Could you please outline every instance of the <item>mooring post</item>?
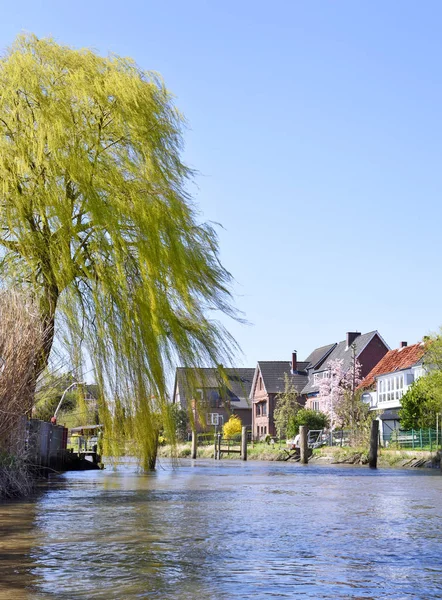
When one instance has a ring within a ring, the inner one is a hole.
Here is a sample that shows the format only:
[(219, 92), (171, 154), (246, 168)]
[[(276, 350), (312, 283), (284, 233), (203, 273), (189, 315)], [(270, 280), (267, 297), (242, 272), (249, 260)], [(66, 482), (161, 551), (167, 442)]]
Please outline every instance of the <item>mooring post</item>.
[(217, 433), (218, 441), (218, 460), (222, 459), (221, 458), (221, 437), (222, 437), (220, 433), (218, 435)]
[(300, 437), (299, 441), (300, 447), (300, 461), (303, 465), (308, 463), (308, 430), (307, 426), (299, 426), (299, 433)]
[(370, 448), (369, 452), (368, 463), (370, 468), (377, 468), (378, 443), (379, 435), (379, 420), (374, 420), (371, 425)]
[(247, 460), (247, 431), (245, 425), (243, 428), (242, 426), (241, 445), (241, 458), (244, 462), (245, 461)]
[(196, 459), (197, 455), (197, 434), (195, 430), (192, 430), (191, 452), (191, 457), (192, 459)]

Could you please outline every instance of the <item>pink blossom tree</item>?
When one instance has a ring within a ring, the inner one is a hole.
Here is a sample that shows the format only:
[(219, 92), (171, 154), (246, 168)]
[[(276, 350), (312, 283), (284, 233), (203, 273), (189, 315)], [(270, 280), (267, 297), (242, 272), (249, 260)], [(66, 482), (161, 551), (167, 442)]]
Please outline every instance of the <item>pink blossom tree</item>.
[(336, 408), (341, 401), (344, 393), (344, 389), (341, 384), (345, 375), (343, 368), (343, 360), (339, 359), (327, 362), (328, 371), (325, 372), (320, 380), (318, 387), (321, 411), (328, 415), (330, 423), (330, 428), (332, 431), (335, 427), (336, 415)]
[(353, 425), (356, 418), (356, 414), (355, 406), (358, 399), (356, 390), (362, 380), (361, 373), (361, 365), (356, 357), (354, 347), (352, 349), (353, 354), (350, 366), (346, 371), (343, 366), (344, 361), (340, 359), (329, 361), (327, 375), (322, 378), (319, 383), (319, 396), (321, 404), (321, 410), (327, 414), (329, 418), (331, 431), (335, 428), (337, 424), (343, 426), (347, 424)]

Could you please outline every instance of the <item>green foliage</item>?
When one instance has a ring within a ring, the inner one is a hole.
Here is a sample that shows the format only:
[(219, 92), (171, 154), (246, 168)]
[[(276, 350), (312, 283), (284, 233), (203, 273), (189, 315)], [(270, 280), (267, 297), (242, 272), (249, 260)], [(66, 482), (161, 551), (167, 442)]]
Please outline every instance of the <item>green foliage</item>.
[(288, 437), (295, 437), (299, 432), (299, 426), (307, 426), (309, 430), (318, 430), (326, 428), (329, 426), (329, 420), (326, 414), (314, 410), (302, 408), (296, 414), (290, 421), (287, 433)]
[(400, 401), (402, 406), (399, 412), (401, 429), (416, 429), (434, 427), (436, 426), (436, 414), (442, 412), (442, 370), (434, 370), (414, 382), (407, 391)]
[(223, 436), (226, 438), (231, 438), (235, 436), (240, 435), (242, 431), (242, 424), (240, 418), (236, 415), (231, 415), (229, 419), (223, 426)]
[(189, 421), (188, 413), (177, 404), (173, 404), (171, 408), (172, 416), (174, 421), (177, 441), (186, 441)]
[(284, 377), (284, 393), (278, 394), (277, 398), (276, 407), (274, 411), (274, 420), (277, 433), (280, 440), (288, 434), (288, 429), (292, 420), (294, 419), (301, 406), (297, 401), (298, 395), (288, 375), (285, 372)]
[(175, 423), (167, 401), (166, 372), (177, 362), (195, 367), (229, 362), (237, 346), (221, 324), (207, 316), (209, 311), (220, 311), (234, 317), (229, 286), (231, 277), (219, 262), (217, 237), (212, 225), (199, 223), (187, 189), (194, 173), (181, 162), (183, 119), (158, 75), (142, 71), (133, 61), (115, 56), (101, 57), (89, 50), (75, 50), (32, 35), (20, 36), (0, 62), (0, 212), (2, 260), (0, 275), (12, 285), (27, 287), (38, 301), (45, 335), (34, 375), (35, 379), (47, 365), (54, 338), (56, 319), (68, 332), (77, 365), (84, 360), (84, 353), (91, 357), (100, 389), (107, 390), (112, 403), (106, 404), (104, 394), (99, 400), (101, 419), (105, 424), (110, 451), (112, 428), (120, 426), (113, 401), (116, 397), (125, 409), (124, 418), (129, 421), (123, 433), (130, 431), (145, 466), (155, 454), (159, 427), (155, 415), (160, 413), (169, 440), (175, 440)]
[(362, 391), (360, 389), (354, 393), (351, 391), (347, 391), (343, 395), (340, 401), (336, 406), (335, 411), (336, 420), (340, 428), (364, 429), (368, 423), (371, 423), (373, 415), (368, 404), (362, 401)]
[[(56, 389), (51, 390), (46, 390), (42, 393), (36, 392), (36, 400), (35, 407), (32, 414), (34, 418), (40, 419), (48, 422), (54, 414), (63, 393)], [(76, 406), (76, 392), (70, 392), (65, 395), (63, 403), (63, 412), (65, 413), (73, 411)]]

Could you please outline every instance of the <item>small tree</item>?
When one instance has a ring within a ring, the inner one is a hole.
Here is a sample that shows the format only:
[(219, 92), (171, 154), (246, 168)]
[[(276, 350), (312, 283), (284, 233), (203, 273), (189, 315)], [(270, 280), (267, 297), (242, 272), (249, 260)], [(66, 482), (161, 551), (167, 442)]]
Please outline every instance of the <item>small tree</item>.
[(319, 383), (318, 389), (321, 402), (321, 407), (324, 413), (328, 415), (331, 429), (334, 429), (336, 425), (336, 408), (343, 398), (344, 393), (344, 389), (341, 384), (344, 378), (345, 373), (343, 369), (343, 360), (339, 360), (328, 361), (328, 371), (327, 376), (322, 378)]
[(287, 436), (287, 430), (292, 419), (295, 417), (301, 406), (298, 402), (298, 394), (290, 378), (286, 372), (284, 375), (284, 392), (277, 395), (276, 407), (274, 411), (274, 422), (279, 439), (281, 439), (285, 436)]
[(358, 416), (364, 412), (357, 389), (362, 380), (361, 375), (361, 365), (356, 357), (355, 348), (354, 343), (351, 347), (352, 351), (352, 358), (349, 370), (344, 370), (342, 358), (335, 360), (328, 363), (329, 370), (328, 377), (323, 377), (319, 384), (319, 396), (322, 402), (323, 408), (330, 420), (330, 426), (332, 430), (337, 426), (343, 427), (347, 425), (354, 428), (358, 422)]
[(326, 428), (329, 426), (329, 417), (324, 413), (309, 409), (301, 408), (294, 417), (291, 418), (288, 429), (288, 434), (293, 438), (299, 431), (299, 426), (306, 426), (310, 430), (318, 430)]
[(436, 370), (416, 380), (410, 387), (401, 399), (401, 408), (399, 412), (401, 428), (408, 429), (434, 427), (436, 426), (437, 419), (436, 415), (442, 412), (442, 371)]
[(188, 425), (189, 421), (188, 412), (177, 404), (173, 404), (172, 409), (172, 413), (175, 424), (176, 435), (178, 441), (185, 441), (186, 439)]
[(239, 434), (241, 434), (242, 430), (242, 423), (240, 419), (237, 415), (231, 415), (229, 419), (223, 426), (223, 436), (226, 438), (231, 438)]

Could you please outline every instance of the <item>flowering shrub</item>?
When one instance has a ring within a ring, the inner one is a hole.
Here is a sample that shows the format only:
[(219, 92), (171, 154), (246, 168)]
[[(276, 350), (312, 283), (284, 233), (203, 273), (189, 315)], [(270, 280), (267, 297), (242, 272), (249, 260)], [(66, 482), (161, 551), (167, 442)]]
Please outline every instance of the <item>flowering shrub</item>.
[(242, 428), (242, 423), (240, 419), (237, 415), (232, 415), (227, 422), (223, 425), (223, 436), (226, 438), (230, 438), (236, 435), (241, 434)]

